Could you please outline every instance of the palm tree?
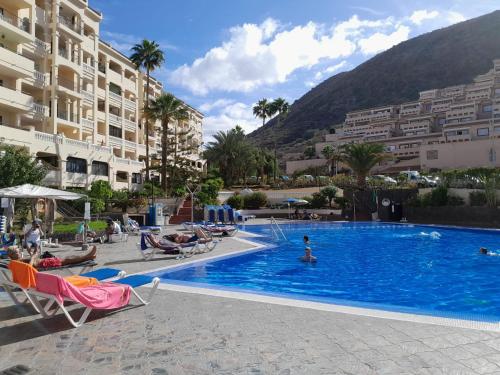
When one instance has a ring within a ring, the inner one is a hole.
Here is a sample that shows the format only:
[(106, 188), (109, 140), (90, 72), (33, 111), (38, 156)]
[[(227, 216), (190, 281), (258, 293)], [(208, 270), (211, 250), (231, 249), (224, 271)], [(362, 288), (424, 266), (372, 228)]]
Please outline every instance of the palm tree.
[(210, 165), (217, 167), (220, 174), (224, 181), (225, 186), (230, 186), (239, 179), (245, 177), (250, 165), (255, 164), (252, 148), (245, 138), (245, 133), (241, 127), (238, 126), (225, 132), (221, 130), (213, 136), (214, 141), (209, 142), (205, 151), (204, 155)]
[[(135, 45), (131, 49), (133, 53), (130, 57), (130, 59), (136, 66), (139, 69), (143, 68), (146, 72), (146, 98), (144, 107), (144, 111), (147, 111), (149, 103), (150, 73), (161, 66), (165, 59), (163, 51), (160, 50), (159, 45), (155, 42), (144, 39), (142, 42)], [(146, 158), (145, 162), (146, 170), (146, 181), (149, 181), (150, 177), (149, 172), (150, 167), (149, 160), (149, 122), (146, 116), (145, 128), (146, 138)]]
[(333, 171), (335, 171), (335, 175), (336, 175), (338, 171), (337, 166), (338, 168), (338, 162), (341, 158), (341, 154), (338, 149), (330, 145), (326, 145), (321, 152), (327, 161), (330, 174), (331, 176)]
[(255, 106), (253, 108), (253, 115), (259, 118), (262, 118), (263, 122), (263, 127), (265, 124), (266, 118), (271, 117), (272, 110), (271, 107), (271, 102), (270, 104), (266, 98), (259, 100)]
[(366, 187), (366, 178), (373, 167), (378, 163), (390, 157), (385, 151), (385, 145), (379, 144), (359, 143), (361, 144), (348, 144), (343, 146), (341, 160), (347, 164), (355, 174), (357, 177), (357, 183), (359, 188)]
[[(288, 114), (289, 108), (289, 103), (283, 98), (279, 97), (274, 100), (270, 105), (270, 116), (277, 114), (277, 128), (279, 128), (281, 124), (282, 119)], [(273, 176), (276, 181), (276, 174), (278, 169), (277, 166), (277, 146), (276, 148), (277, 141), (278, 131), (274, 131), (274, 172)]]
[(162, 151), (161, 178), (161, 187), (166, 192), (168, 191), (167, 176), (167, 169), (168, 163), (167, 158), (168, 138), (169, 132), (168, 127), (170, 122), (175, 121), (183, 120), (187, 118), (187, 111), (183, 102), (170, 93), (164, 93), (157, 98), (151, 101), (150, 105), (145, 109), (146, 117), (147, 119), (160, 120), (162, 128), (162, 139), (161, 137)]

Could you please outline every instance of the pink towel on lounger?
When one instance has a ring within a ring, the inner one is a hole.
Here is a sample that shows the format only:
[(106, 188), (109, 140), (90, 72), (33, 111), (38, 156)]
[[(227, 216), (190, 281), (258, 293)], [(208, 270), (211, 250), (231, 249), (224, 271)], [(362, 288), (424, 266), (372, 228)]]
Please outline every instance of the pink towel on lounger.
[(113, 283), (102, 283), (97, 285), (80, 288), (74, 286), (58, 275), (39, 272), (35, 274), (36, 280), (36, 289), (41, 292), (53, 295), (62, 303), (65, 297), (78, 302), (87, 307), (95, 309), (114, 309), (122, 307), (128, 304), (130, 299), (130, 286)]

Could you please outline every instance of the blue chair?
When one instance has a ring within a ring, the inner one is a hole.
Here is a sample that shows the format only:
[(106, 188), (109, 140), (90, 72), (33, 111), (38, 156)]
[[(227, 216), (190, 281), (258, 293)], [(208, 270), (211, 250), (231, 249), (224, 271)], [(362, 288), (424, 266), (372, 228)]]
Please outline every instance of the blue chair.
[(221, 223), (225, 223), (225, 211), (223, 207), (219, 206), (217, 209), (217, 221)]

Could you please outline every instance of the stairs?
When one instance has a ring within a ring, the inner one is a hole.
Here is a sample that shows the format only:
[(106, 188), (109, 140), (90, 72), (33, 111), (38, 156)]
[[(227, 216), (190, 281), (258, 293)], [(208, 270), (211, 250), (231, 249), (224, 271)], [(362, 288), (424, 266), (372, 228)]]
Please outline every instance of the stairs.
[(169, 224), (180, 224), (184, 222), (188, 222), (191, 221), (191, 214), (192, 202), (190, 198), (191, 197), (187, 197), (184, 201), (176, 214), (170, 217)]

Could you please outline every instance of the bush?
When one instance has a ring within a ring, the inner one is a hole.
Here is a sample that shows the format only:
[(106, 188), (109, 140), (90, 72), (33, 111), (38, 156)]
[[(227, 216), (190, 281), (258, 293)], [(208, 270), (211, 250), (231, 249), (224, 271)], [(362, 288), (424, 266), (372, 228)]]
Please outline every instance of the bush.
[(337, 189), (335, 186), (331, 185), (321, 189), (320, 193), (322, 194), (322, 195), (328, 202), (329, 207), (331, 207), (332, 200), (336, 197)]
[(463, 198), (455, 195), (450, 195), (448, 196), (447, 205), (452, 206), (460, 206), (465, 204), (463, 203), (465, 203)]
[(319, 192), (315, 192), (317, 193), (313, 193), (311, 200), (309, 201), (311, 208), (321, 208), (325, 206), (326, 204), (326, 199), (324, 195)]
[(473, 206), (485, 206), (487, 202), (486, 195), (483, 191), (474, 191), (469, 193), (470, 205)]
[(212, 178), (214, 179), (209, 179), (204, 182), (201, 186), (201, 191), (197, 195), (198, 202), (205, 205), (217, 204), (217, 199), (219, 191), (223, 188), (223, 180), (219, 178)]
[(228, 198), (226, 203), (233, 208), (239, 210), (237, 209), (241, 209), (243, 207), (244, 201), (243, 197), (240, 195), (236, 194)]
[(429, 205), (434, 206), (446, 206), (448, 203), (448, 190), (446, 186), (441, 185), (429, 192)]
[(258, 209), (267, 205), (267, 197), (264, 193), (260, 192), (254, 192), (254, 193), (244, 196), (243, 201), (243, 205), (245, 209)]
[(334, 202), (338, 205), (341, 210), (345, 209), (350, 206), (349, 205), (350, 203), (348, 199), (344, 197), (335, 197), (334, 200)]

